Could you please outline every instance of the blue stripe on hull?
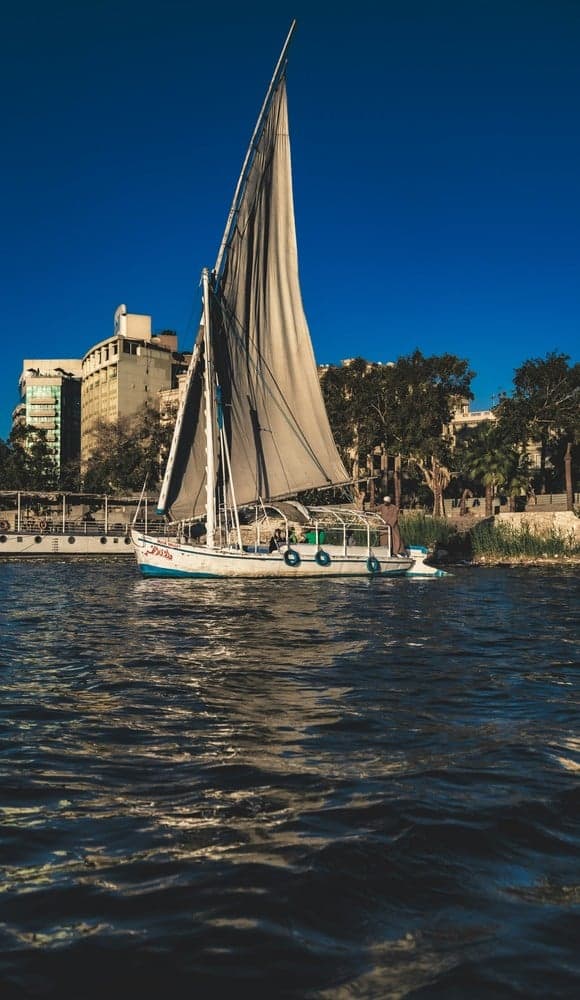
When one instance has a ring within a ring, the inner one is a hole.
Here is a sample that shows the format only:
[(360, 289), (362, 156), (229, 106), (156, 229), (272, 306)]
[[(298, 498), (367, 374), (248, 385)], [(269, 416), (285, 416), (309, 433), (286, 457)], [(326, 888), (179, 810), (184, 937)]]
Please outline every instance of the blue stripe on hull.
[[(171, 577), (205, 579), (229, 579), (234, 578), (223, 574), (217, 574), (182, 571), (161, 567), (157, 567), (144, 564), (140, 564), (139, 568), (143, 576), (150, 577)], [(407, 575), (406, 570), (389, 570), (374, 574), (369, 574), (366, 570), (361, 570), (360, 574), (348, 574), (328, 572), (323, 574), (315, 573), (310, 574), (302, 573), (287, 575), (286, 579), (308, 578), (335, 577), (347, 578), (354, 576), (367, 577), (371, 578), (401, 576)], [(248, 576), (247, 579), (269, 579), (276, 578), (283, 579), (283, 575), (273, 574), (270, 576)], [(237, 579), (244, 579), (241, 575)]]
[(206, 578), (215, 579), (220, 578), (219, 574), (189, 572), (160, 567), (151, 566), (146, 564), (140, 564), (139, 568), (143, 576), (155, 577)]

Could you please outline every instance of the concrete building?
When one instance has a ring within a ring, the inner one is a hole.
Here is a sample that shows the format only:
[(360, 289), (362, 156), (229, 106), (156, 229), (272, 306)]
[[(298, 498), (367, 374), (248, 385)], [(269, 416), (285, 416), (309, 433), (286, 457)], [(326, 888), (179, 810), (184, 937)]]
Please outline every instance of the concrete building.
[(13, 427), (24, 425), (46, 431), (47, 443), (54, 463), (60, 470), (66, 463), (79, 458), (80, 442), (81, 362), (77, 359), (25, 359), (19, 382), (21, 402), (13, 412)]
[[(450, 433), (454, 448), (468, 440), (472, 432), (483, 424), (496, 422), (497, 418), (493, 410), (470, 411), (468, 400), (462, 400), (455, 407), (452, 420), (448, 429)], [(528, 441), (525, 449), (530, 465), (530, 472), (539, 470), (541, 466), (541, 446), (539, 442), (533, 441)]]
[(12, 412), (11, 421), (11, 425), (13, 430), (18, 427), (24, 427), (26, 423), (26, 402), (19, 402)]
[[(160, 421), (161, 425), (165, 425), (169, 423), (174, 423), (178, 409), (185, 391), (187, 373), (183, 372), (177, 376), (177, 383), (176, 387), (169, 389), (160, 391), (159, 396), (159, 405)], [(186, 357), (190, 358), (190, 354)]]
[(81, 464), (86, 463), (97, 441), (97, 431), (101, 421), (112, 422), (124, 417), (134, 417), (146, 404), (159, 411), (160, 393), (177, 387), (177, 375), (187, 368), (187, 357), (177, 354), (177, 336), (174, 332), (151, 333), (151, 316), (128, 313), (125, 304), (115, 310), (113, 334), (90, 349), (82, 360), (82, 395)]
[(455, 405), (451, 423), (448, 429), (451, 435), (454, 446), (455, 446), (468, 438), (471, 432), (484, 423), (495, 422), (496, 418), (493, 410), (488, 410), (470, 411), (468, 400), (461, 400)]

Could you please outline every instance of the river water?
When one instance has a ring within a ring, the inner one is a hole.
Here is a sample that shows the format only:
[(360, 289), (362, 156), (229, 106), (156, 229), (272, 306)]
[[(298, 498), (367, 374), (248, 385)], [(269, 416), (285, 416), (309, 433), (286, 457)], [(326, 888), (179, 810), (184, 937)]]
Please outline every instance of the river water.
[(132, 560), (0, 564), (0, 735), (2, 746), (0, 869), (0, 998), (237, 998), (570, 997), (580, 995), (578, 576), (572, 569), (456, 569), (450, 578), (423, 580), (203, 582), (140, 579)]

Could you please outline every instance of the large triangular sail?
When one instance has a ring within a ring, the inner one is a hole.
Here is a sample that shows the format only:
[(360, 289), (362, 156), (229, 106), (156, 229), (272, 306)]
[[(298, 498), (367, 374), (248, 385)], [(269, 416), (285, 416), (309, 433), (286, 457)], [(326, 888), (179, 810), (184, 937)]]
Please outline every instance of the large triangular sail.
[[(285, 74), (282, 70), (271, 91), (258, 136), (255, 132), (247, 172), (243, 174), (213, 277), (209, 311), (218, 400), (216, 411), (227, 444), (237, 505), (290, 495), (299, 491), (349, 481), (333, 439), (322, 396), (300, 289), (292, 185)], [(186, 398), (181, 406), (159, 505), (176, 521), (205, 514), (206, 462), (205, 407), (202, 376), (205, 332), (202, 326), (190, 369)]]

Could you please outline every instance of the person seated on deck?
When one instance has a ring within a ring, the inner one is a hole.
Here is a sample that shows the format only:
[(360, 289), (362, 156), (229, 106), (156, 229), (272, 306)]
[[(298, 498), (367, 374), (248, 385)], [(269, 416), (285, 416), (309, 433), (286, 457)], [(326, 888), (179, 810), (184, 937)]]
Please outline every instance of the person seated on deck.
[(270, 540), (269, 547), (269, 552), (271, 553), (280, 550), (281, 546), (285, 544), (285, 540), (283, 536), (280, 528), (276, 528)]
[(294, 528), (291, 525), (288, 529), (288, 543), (293, 544), (297, 543), (298, 539)]

